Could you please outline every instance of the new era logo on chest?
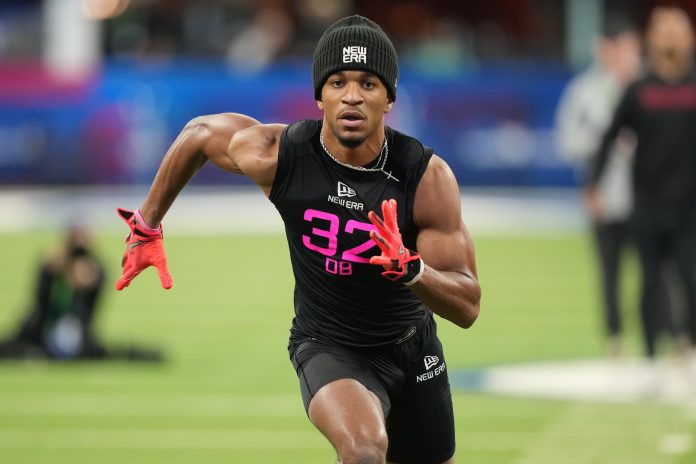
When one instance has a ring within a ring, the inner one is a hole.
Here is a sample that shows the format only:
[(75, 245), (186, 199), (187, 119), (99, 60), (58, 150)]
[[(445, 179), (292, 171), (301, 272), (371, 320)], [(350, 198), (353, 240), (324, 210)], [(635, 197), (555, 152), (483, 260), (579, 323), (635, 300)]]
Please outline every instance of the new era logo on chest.
[(356, 193), (352, 188), (345, 184), (339, 181), (337, 187), (337, 193), (339, 197), (352, 197), (356, 195)]
[[(336, 195), (329, 194), (327, 200), (327, 201), (344, 207), (348, 209), (363, 211), (364, 209), (364, 204), (359, 201), (355, 201), (347, 199), (348, 198), (356, 197), (356, 191), (345, 183), (338, 181), (337, 186)], [(357, 197), (355, 200), (359, 200)]]
[(346, 47), (343, 47), (343, 63), (366, 63), (366, 57), (367, 51), (366, 47), (362, 46), (350, 46)]

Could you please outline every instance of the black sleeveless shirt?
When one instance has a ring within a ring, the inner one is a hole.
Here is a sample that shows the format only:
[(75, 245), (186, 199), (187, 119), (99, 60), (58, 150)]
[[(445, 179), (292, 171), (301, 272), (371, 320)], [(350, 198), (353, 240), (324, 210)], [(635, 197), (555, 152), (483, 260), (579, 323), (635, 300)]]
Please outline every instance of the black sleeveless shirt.
[(284, 222), (295, 281), (294, 301), (295, 311), (291, 332), (291, 342), (310, 337), (330, 340), (350, 347), (374, 347), (389, 344), (398, 339), (408, 327), (423, 317), (427, 308), (408, 288), (381, 276), (382, 267), (369, 264), (369, 257), (380, 254), (380, 250), (369, 237), (369, 231), (374, 228), (367, 216), (371, 209), (381, 216), (381, 202), (394, 197), (398, 205), (398, 221), (405, 247), (415, 250), (417, 231), (413, 221), (413, 205), (416, 188), (433, 153), (415, 139), (387, 127), (388, 158), (384, 169), (395, 177), (391, 178), (381, 172), (362, 172), (340, 165), (323, 151), (319, 141), (321, 120), (303, 120), (288, 126), (281, 136), (277, 170), (270, 196), (271, 201), (280, 213)]

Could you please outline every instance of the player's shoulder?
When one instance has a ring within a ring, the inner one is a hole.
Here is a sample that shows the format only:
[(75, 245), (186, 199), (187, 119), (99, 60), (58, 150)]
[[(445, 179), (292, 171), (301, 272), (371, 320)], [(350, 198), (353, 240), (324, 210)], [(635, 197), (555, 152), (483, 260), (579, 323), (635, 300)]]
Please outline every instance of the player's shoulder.
[(238, 134), (241, 136), (249, 138), (250, 137), (257, 137), (274, 138), (279, 137), (284, 131), (287, 127), (287, 124), (275, 123), (268, 123), (266, 124), (260, 124), (252, 125), (241, 130)]
[(397, 159), (403, 164), (408, 165), (419, 165), (428, 164), (433, 153), (433, 149), (425, 145), (418, 139), (387, 126), (386, 129), (390, 145), (389, 150), (398, 153)]
[(277, 148), (283, 132), (287, 126), (284, 124), (255, 124), (238, 131), (234, 133), (229, 142), (228, 149), (230, 151), (245, 152), (252, 148), (257, 155), (265, 153), (275, 157), (277, 154)]
[(415, 194), (413, 211), (415, 224), (422, 229), (431, 227), (452, 230), (458, 227), (461, 221), (460, 212), (461, 208), (459, 187), (455, 175), (445, 160), (434, 154), (429, 161), (428, 165), (419, 183)]
[(418, 151), (422, 151), (426, 149), (425, 145), (421, 141), (416, 138), (412, 136), (399, 131), (391, 127), (386, 126), (387, 136), (391, 139), (390, 141), (395, 148), (402, 149), (406, 148)]
[(430, 158), (426, 169), (423, 175), (423, 181), (426, 183), (432, 183), (435, 185), (441, 186), (447, 184), (457, 184), (456, 178), (453, 171), (445, 160), (434, 153)]
[(298, 120), (285, 128), (285, 136), (287, 140), (292, 143), (302, 143), (306, 142), (316, 135), (320, 129), (320, 120)]

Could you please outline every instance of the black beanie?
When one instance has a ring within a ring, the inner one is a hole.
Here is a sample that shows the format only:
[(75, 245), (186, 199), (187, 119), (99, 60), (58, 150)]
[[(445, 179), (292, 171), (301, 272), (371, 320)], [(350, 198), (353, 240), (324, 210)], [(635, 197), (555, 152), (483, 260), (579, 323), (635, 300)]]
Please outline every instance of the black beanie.
[(345, 70), (358, 70), (370, 72), (378, 76), (386, 88), (391, 101), (395, 101), (398, 75), (398, 65), (396, 52), (389, 38), (376, 23), (362, 16), (354, 15), (340, 20), (327, 28), (320, 39), (315, 50), (313, 58), (313, 80), (315, 96), (315, 100), (321, 100), (321, 90), (327, 78), (336, 71)]

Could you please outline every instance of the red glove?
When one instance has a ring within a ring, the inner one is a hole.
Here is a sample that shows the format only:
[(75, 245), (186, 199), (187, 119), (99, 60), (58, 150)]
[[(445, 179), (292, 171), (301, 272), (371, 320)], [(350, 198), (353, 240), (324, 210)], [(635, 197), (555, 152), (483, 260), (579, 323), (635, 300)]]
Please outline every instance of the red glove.
[(126, 238), (126, 249), (122, 263), (123, 270), (122, 275), (115, 286), (116, 290), (121, 290), (130, 285), (131, 281), (145, 269), (152, 265), (156, 268), (163, 288), (168, 289), (172, 288), (172, 278), (169, 272), (163, 243), (162, 226), (155, 230), (149, 227), (142, 218), (139, 210), (133, 211), (117, 208), (117, 213), (128, 225), (131, 231)]
[(390, 280), (401, 282), (408, 286), (412, 285), (422, 277), (424, 266), (419, 254), (404, 247), (397, 220), (397, 204), (395, 199), (382, 201), (382, 211), (383, 219), (372, 211), (368, 212), (368, 217), (378, 230), (370, 232), (370, 237), (379, 247), (382, 251), (382, 255), (371, 257), (370, 264), (383, 266), (386, 270), (381, 274)]

